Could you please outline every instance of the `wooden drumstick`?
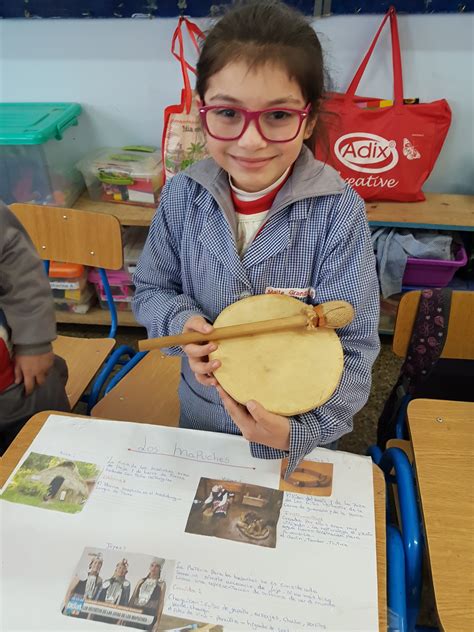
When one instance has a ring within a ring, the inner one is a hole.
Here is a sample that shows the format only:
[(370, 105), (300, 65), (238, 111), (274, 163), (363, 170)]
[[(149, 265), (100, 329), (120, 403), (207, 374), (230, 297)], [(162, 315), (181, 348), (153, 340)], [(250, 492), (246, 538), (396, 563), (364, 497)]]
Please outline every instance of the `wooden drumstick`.
[(193, 343), (201, 343), (232, 338), (304, 328), (311, 330), (321, 327), (325, 327), (334, 329), (344, 327), (354, 319), (354, 311), (352, 305), (344, 301), (332, 301), (312, 307), (306, 305), (301, 313), (294, 316), (216, 328), (208, 334), (204, 334), (197, 332), (187, 332), (182, 334), (138, 341), (139, 351), (147, 351), (165, 347), (180, 346)]

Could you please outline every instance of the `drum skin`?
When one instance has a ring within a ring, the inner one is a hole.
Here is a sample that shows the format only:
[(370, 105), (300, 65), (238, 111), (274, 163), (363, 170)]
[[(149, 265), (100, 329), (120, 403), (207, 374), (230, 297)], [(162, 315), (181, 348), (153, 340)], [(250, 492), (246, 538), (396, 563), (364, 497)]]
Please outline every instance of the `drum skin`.
[[(210, 355), (211, 360), (219, 359), (222, 365), (214, 372), (214, 376), (225, 391), (239, 403), (245, 404), (250, 400), (256, 400), (268, 411), (285, 416), (291, 416), (309, 411), (325, 403), (337, 388), (343, 372), (343, 350), (337, 333), (329, 328), (303, 329), (253, 335), (219, 341), (217, 350)], [(248, 297), (232, 304), (222, 311), (214, 323), (215, 328), (286, 317), (306, 312), (311, 307), (292, 297), (278, 294), (265, 294)]]

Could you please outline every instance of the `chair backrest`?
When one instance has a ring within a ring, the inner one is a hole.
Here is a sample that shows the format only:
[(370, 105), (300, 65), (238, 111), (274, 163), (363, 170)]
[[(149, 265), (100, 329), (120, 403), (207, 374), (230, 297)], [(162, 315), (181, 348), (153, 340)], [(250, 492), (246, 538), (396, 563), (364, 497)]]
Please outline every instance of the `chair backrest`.
[(72, 263), (115, 270), (121, 269), (123, 265), (123, 253), (121, 229), (120, 222), (115, 216), (107, 214), (74, 209), (30, 204), (16, 203), (9, 207), (25, 228), (33, 242), (40, 256), (44, 260)]
[[(447, 359), (474, 360), (474, 291), (453, 291), (452, 294), (447, 337), (441, 357)], [(393, 352), (400, 357), (405, 357), (410, 340), (419, 304), (421, 291), (411, 291), (403, 295), (398, 307), (393, 342)]]

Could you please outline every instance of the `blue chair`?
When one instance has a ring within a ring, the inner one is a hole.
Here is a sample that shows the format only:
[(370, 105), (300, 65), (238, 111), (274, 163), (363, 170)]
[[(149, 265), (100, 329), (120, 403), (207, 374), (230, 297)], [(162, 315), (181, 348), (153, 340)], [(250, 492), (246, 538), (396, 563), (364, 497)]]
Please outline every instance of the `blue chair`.
[(416, 625), (420, 607), (424, 545), (422, 526), (413, 470), (407, 454), (398, 447), (390, 447), (382, 453), (378, 447), (372, 446), (368, 452), (376, 464), (383, 470), (388, 487), (396, 485), (399, 507), (398, 521), (392, 513), (387, 492), (387, 598), (389, 614), (389, 632), (436, 632), (437, 628)]
[(171, 426), (177, 426), (179, 422), (179, 413), (180, 407), (178, 394), (181, 366), (181, 356), (164, 356), (158, 351), (151, 351), (146, 353), (137, 353), (107, 384), (105, 396), (100, 399), (92, 410), (92, 416), (110, 419), (132, 421)]
[(388, 617), (388, 632), (407, 632), (407, 615), (405, 569), (405, 554), (403, 542), (401, 534), (398, 528), (393, 525), (387, 525), (387, 595)]
[[(110, 286), (104, 268), (115, 270), (121, 269), (123, 262), (123, 251), (120, 222), (116, 217), (106, 214), (59, 207), (24, 204), (12, 204), (11, 209), (25, 228), (44, 262), (46, 271), (49, 269), (49, 260), (98, 267), (105, 290), (111, 317), (111, 324), (107, 338), (78, 338), (60, 335), (53, 344), (53, 349), (56, 354), (64, 358), (68, 366), (69, 376), (66, 389), (72, 409), (80, 399), (87, 403), (88, 414), (96, 403), (107, 380), (116, 366), (124, 364), (137, 354), (131, 347), (124, 345), (114, 349), (117, 326), (117, 314)], [(89, 394), (84, 396), (85, 391), (99, 370)]]

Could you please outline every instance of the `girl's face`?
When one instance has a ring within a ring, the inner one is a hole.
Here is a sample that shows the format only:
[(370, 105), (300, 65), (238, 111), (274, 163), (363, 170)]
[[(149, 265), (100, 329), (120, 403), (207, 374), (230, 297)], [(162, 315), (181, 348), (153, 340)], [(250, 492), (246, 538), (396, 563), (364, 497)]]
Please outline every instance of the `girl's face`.
[[(253, 120), (239, 139), (229, 141), (216, 139), (207, 134), (207, 146), (209, 153), (222, 168), (229, 173), (235, 186), (249, 192), (255, 192), (270, 186), (294, 163), (299, 154), (305, 139), (310, 137), (316, 121), (305, 119), (297, 137), (292, 141), (281, 143), (273, 143), (266, 140), (261, 136)], [(204, 99), (206, 106), (218, 106), (239, 107), (249, 110), (260, 110), (276, 107), (298, 109), (303, 110), (307, 104), (298, 83), (289, 77), (284, 68), (272, 63), (251, 70), (245, 62), (232, 62), (210, 77)]]

